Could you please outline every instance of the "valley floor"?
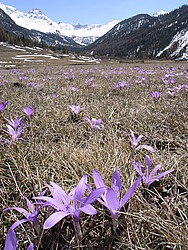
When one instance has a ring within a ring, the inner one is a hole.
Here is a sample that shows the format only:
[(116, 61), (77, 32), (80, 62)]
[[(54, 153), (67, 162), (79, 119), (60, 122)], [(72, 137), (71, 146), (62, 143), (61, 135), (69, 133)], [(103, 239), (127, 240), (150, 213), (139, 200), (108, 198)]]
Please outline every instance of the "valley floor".
[[(133, 162), (138, 166), (140, 161), (143, 174), (148, 173), (145, 169), (145, 161), (149, 155), (151, 162), (151, 170), (160, 163), (159, 174), (171, 169), (174, 171), (156, 181), (148, 187), (143, 179), (129, 201), (120, 209), (116, 221), (119, 226), (114, 230), (112, 216), (109, 210), (96, 200), (92, 205), (98, 213), (92, 216), (81, 211), (80, 220), (82, 236), (75, 235), (75, 228), (71, 216), (66, 217), (49, 229), (42, 230), (43, 224), (50, 214), (54, 213), (55, 209), (49, 206), (42, 209), (38, 216), (40, 227), (39, 234), (33, 231), (32, 223), (25, 223), (15, 229), (19, 249), (26, 249), (30, 242), (34, 243), (35, 249), (152, 249), (173, 249), (186, 250), (188, 243), (188, 139), (188, 63), (169, 61), (121, 62), (114, 60), (95, 60), (82, 57), (76, 58), (72, 55), (63, 56), (43, 51), (17, 48), (17, 50), (0, 44), (0, 103), (7, 102), (6, 106), (0, 111), (0, 207), (1, 211), (8, 207), (18, 206), (27, 209), (27, 205), (23, 195), (27, 196), (30, 201), (47, 188), (46, 196), (51, 196), (47, 186), (53, 181), (68, 192), (77, 185), (82, 177), (87, 174), (88, 184), (94, 189), (93, 171), (94, 167), (100, 174), (106, 186), (110, 189), (112, 176), (115, 169), (120, 173), (122, 193), (117, 196), (120, 200), (130, 187), (139, 177)], [(15, 221), (23, 219), (24, 215), (16, 211), (1, 212), (0, 231), (0, 248), (3, 249), (6, 236), (10, 227)], [(21, 134), (16, 133), (18, 128), (11, 128), (16, 134), (14, 139), (8, 128), (8, 120), (14, 122), (17, 117), (20, 121)], [(30, 117), (23, 111), (23, 107), (30, 106), (32, 110), (36, 108)], [(131, 129), (139, 140), (135, 145), (131, 139)], [(98, 119), (99, 126), (95, 123), (87, 122), (93, 118)], [(154, 152), (138, 145), (146, 145), (152, 147)], [(73, 105), (80, 106), (81, 110), (76, 113)], [(151, 172), (151, 179), (157, 174)], [(86, 196), (90, 193), (87, 189)]]

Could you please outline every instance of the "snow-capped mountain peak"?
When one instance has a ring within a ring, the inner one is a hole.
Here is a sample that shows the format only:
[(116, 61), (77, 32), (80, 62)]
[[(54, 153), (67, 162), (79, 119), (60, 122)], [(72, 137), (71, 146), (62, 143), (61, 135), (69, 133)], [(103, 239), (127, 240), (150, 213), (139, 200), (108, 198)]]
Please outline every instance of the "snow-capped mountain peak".
[(0, 7), (5, 13), (9, 13), (9, 15), (10, 15), (16, 12), (20, 12), (15, 8), (13, 7), (8, 5), (4, 5), (4, 4), (0, 2)]
[(13, 7), (5, 5), (1, 3), (0, 4), (0, 8), (13, 19), (14, 22), (18, 25), (26, 28), (32, 30), (32, 29), (40, 31), (46, 33), (53, 33), (57, 34), (57, 33), (61, 36), (66, 36), (71, 37), (78, 43), (82, 45), (87, 45), (93, 42), (98, 38), (106, 33), (118, 23), (121, 21), (119, 20), (115, 20), (105, 25), (98, 24), (88, 25), (82, 25), (78, 23), (73, 25), (71, 24), (67, 24), (62, 22), (58, 23), (55, 22), (45, 15), (41, 10), (36, 8), (31, 10), (27, 13), (24, 13), (20, 11)]
[(43, 15), (42, 11), (40, 9), (36, 8), (32, 9), (27, 13), (32, 14), (39, 15)]
[(164, 10), (161, 10), (159, 11), (152, 16), (157, 17), (158, 17), (158, 16), (167, 14), (169, 13)]

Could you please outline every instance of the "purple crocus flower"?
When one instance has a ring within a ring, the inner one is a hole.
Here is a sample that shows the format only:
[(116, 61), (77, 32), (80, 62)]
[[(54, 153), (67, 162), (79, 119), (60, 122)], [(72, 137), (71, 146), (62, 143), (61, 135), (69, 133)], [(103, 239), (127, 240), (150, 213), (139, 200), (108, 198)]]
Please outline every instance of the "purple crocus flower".
[(57, 94), (56, 93), (52, 93), (52, 97), (55, 99), (57, 96)]
[(5, 132), (9, 134), (10, 136), (11, 134), (11, 140), (6, 140), (8, 139), (4, 140), (11, 146), (12, 146), (12, 142), (16, 141), (21, 138), (20, 137), (20, 136), (25, 127), (23, 128), (22, 129), (23, 123), (23, 122), (21, 118), (19, 119), (15, 118), (15, 121), (12, 120), (8, 120), (9, 125), (5, 125), (7, 126), (7, 132), (6, 130), (2, 130)]
[[(62, 219), (67, 216), (72, 216), (74, 225), (75, 225), (77, 229), (77, 233), (81, 236), (82, 235), (80, 226), (79, 221), (80, 217), (80, 213), (83, 212), (89, 215), (93, 215), (97, 213), (96, 209), (91, 205), (96, 199), (98, 199), (101, 194), (105, 191), (105, 187), (101, 187), (93, 191), (86, 197), (84, 196), (86, 188), (87, 180), (87, 175), (84, 175), (76, 187), (72, 189), (68, 195), (66, 193), (62, 188), (55, 183), (51, 181), (51, 186), (47, 185), (49, 188), (53, 197), (54, 198), (42, 196), (42, 199), (48, 202), (45, 204), (48, 205), (52, 206), (56, 210), (44, 223), (43, 229), (47, 229), (52, 227)], [(35, 199), (40, 199), (40, 197), (35, 197)]]
[(115, 89), (118, 90), (120, 86), (119, 86), (118, 82), (117, 85), (114, 81), (114, 85), (113, 83)]
[(162, 77), (162, 80), (165, 85), (168, 84), (168, 80), (166, 80), (166, 76)]
[(176, 91), (177, 92), (178, 92), (187, 85), (183, 84), (181, 85), (180, 83), (179, 86), (174, 88)]
[(174, 96), (176, 92), (173, 90), (169, 89), (168, 92), (171, 97), (173, 97)]
[(22, 118), (18, 118), (20, 119), (15, 118), (15, 120), (12, 119), (10, 120), (7, 119), (8, 122), (10, 126), (11, 126), (15, 129), (13, 130), (17, 130), (18, 126), (22, 123)]
[(173, 84), (175, 83), (175, 80), (174, 79), (170, 79), (170, 83)]
[(22, 81), (23, 81), (24, 77), (23, 76), (19, 76), (19, 80)]
[[(28, 212), (26, 209), (18, 207), (13, 207), (4, 209), (3, 212), (10, 210), (12, 210), (12, 209), (17, 211), (24, 215), (25, 218), (21, 220), (16, 221), (9, 229), (6, 237), (4, 250), (16, 250), (17, 241), (15, 231), (14, 233), (14, 229), (23, 223), (27, 222), (31, 222), (32, 223), (34, 228), (38, 235), (40, 233), (40, 229), (39, 224), (37, 218), (38, 214), (42, 208), (41, 197), (45, 194), (46, 190), (42, 192), (39, 197), (40, 198), (37, 204), (32, 203), (25, 195), (24, 197), (27, 202)], [(27, 250), (32, 250), (33, 248), (33, 243), (30, 243), (29, 248), (28, 246)]]
[(86, 79), (85, 81), (86, 85), (89, 84), (87, 85), (92, 85), (93, 81), (92, 83), (93, 79), (94, 78), (89, 78), (91, 79)]
[[(130, 139), (131, 143), (136, 150), (138, 149), (142, 149), (143, 148), (152, 152), (155, 152), (155, 149), (153, 147), (146, 145), (139, 145), (138, 147), (139, 141), (145, 136), (141, 135), (136, 139), (136, 138), (133, 131), (130, 129), (131, 133), (131, 136), (128, 135), (129, 139)], [(124, 130), (123, 132), (127, 134)]]
[[(38, 88), (40, 86), (38, 85), (34, 82), (29, 82), (28, 85), (30, 87)], [(44, 80), (44, 79), (43, 78), (43, 80)]]
[(138, 162), (138, 167), (132, 159), (132, 163), (134, 167), (139, 174), (139, 175), (143, 177), (143, 180), (147, 187), (148, 187), (155, 181), (159, 181), (160, 178), (172, 172), (174, 170), (168, 170), (160, 174), (156, 175), (158, 170), (159, 170), (160, 166), (161, 165), (158, 165), (150, 172), (151, 159), (150, 158), (147, 154), (146, 156), (145, 165), (145, 172), (143, 173), (141, 169), (141, 162)]
[(30, 120), (32, 115), (35, 111), (36, 109), (35, 105), (32, 111), (32, 107), (28, 106), (27, 107), (26, 109), (24, 106), (23, 106), (21, 110), (29, 117)]
[(78, 87), (71, 86), (72, 91), (75, 92), (77, 91)]
[(6, 107), (7, 103), (8, 102), (4, 102), (0, 103), (0, 112)]
[(92, 118), (92, 120), (88, 119), (90, 118), (85, 117), (85, 120), (89, 122), (91, 126), (91, 128), (96, 128), (100, 129), (105, 127), (104, 126), (102, 123), (101, 125), (102, 119), (98, 119), (98, 121), (96, 118)]
[[(113, 226), (114, 232), (118, 226), (118, 217), (120, 209), (126, 204), (133, 194), (137, 188), (142, 178), (142, 176), (139, 177), (122, 198), (121, 195), (121, 181), (119, 173), (116, 169), (112, 175), (111, 188), (107, 190), (101, 195), (102, 199), (99, 198), (98, 201), (109, 209), (113, 222)], [(100, 175), (95, 168), (94, 170), (93, 168), (93, 178), (96, 188), (104, 187), (105, 186), (103, 181)]]
[(27, 202), (28, 212), (26, 209), (18, 207), (13, 207), (4, 209), (3, 212), (10, 210), (15, 210), (19, 212), (24, 215), (25, 218), (19, 221), (19, 220), (14, 223), (13, 224), (10, 228), (10, 229), (8, 230), (13, 229), (13, 230), (21, 224), (27, 222), (32, 222), (34, 228), (39, 235), (40, 229), (39, 224), (37, 218), (38, 214), (40, 211), (42, 207), (41, 206), (41, 200), (46, 191), (46, 190), (40, 194), (38, 203), (36, 204), (32, 203), (25, 195), (24, 198), (25, 198)]
[(152, 91), (152, 98), (153, 96), (154, 100), (157, 100), (160, 96), (160, 95), (159, 91)]
[(80, 106), (72, 105), (69, 106), (71, 110), (74, 114), (78, 115), (82, 109)]

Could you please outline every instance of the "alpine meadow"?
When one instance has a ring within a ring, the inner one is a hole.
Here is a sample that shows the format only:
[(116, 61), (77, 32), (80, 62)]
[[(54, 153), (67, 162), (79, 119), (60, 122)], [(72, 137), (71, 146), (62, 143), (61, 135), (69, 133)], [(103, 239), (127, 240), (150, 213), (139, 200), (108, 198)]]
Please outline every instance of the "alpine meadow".
[[(178, 7), (173, 1), (160, 1), (148, 5), (149, 0), (129, 2), (125, 7), (125, 1), (85, 1), (73, 1), (45, 0), (45, 5), (41, 6), (43, 1), (31, 1), (20, 5), (20, 1), (13, 1), (16, 8), (0, 2), (0, 240), (0, 249), (9, 250), (166, 250), (187, 250), (188, 242), (188, 18), (188, 4)], [(89, 12), (88, 24), (79, 23), (71, 24), (57, 20), (68, 15), (69, 20), (84, 20)], [(130, 17), (131, 7), (134, 13), (145, 8), (145, 12)], [(109, 22), (104, 25), (103, 17), (109, 18)], [(95, 17), (100, 23), (92, 23)], [(54, 20), (47, 17), (55, 14)], [(123, 9), (124, 20), (120, 14)], [(165, 8), (160, 11), (155, 8)], [(2, 0), (8, 4), (9, 0)]]
[(1, 96), (0, 127), (1, 187), (0, 202), (2, 211), (0, 224), (1, 248), (8, 249), (16, 249), (16, 245), (21, 249), (160, 249), (185, 249), (188, 244), (188, 202), (187, 186), (188, 182), (187, 153), (187, 137), (188, 125), (187, 121), (188, 69), (186, 62), (161, 61), (136, 61), (120, 63), (116, 60), (103, 60), (98, 63), (86, 63), (70, 62), (65, 57), (63, 66), (58, 59), (48, 64), (33, 63), (26, 67), (8, 68), (0, 70), (0, 90)]

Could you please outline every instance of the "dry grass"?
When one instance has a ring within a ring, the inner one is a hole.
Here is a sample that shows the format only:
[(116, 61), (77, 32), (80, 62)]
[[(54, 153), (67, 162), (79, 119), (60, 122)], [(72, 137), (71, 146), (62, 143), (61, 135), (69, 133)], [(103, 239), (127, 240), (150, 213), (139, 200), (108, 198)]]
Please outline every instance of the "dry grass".
[[(18, 73), (14, 74), (12, 70), (1, 70), (0, 102), (4, 100), (8, 102), (7, 106), (0, 114), (0, 127), (6, 129), (7, 119), (25, 116), (20, 109), (24, 106), (36, 106), (36, 110), (30, 122), (25, 118), (24, 123), (28, 125), (22, 133), (23, 140), (18, 141), (11, 148), (4, 144), (0, 144), (0, 203), (1, 209), (17, 205), (26, 208), (26, 204), (23, 198), (24, 193), (29, 199), (39, 194), (44, 188), (44, 183), (57, 182), (64, 190), (69, 190), (76, 185), (82, 176), (86, 173), (90, 184), (93, 188), (92, 171), (94, 167), (99, 171), (106, 185), (110, 186), (113, 170), (117, 169), (121, 176), (123, 190), (127, 190), (136, 179), (137, 175), (131, 163), (131, 156), (136, 162), (141, 161), (144, 166), (146, 153), (150, 155), (152, 162), (152, 168), (158, 164), (161, 164), (160, 172), (170, 169), (175, 169), (173, 173), (161, 179), (158, 184), (153, 186), (148, 190), (142, 183), (126, 206), (122, 209), (119, 217), (120, 225), (115, 234), (112, 229), (112, 223), (109, 212), (96, 202), (94, 205), (99, 213), (95, 216), (91, 217), (82, 214), (80, 222), (83, 232), (83, 236), (78, 247), (71, 218), (68, 217), (49, 230), (44, 230), (40, 245), (37, 243), (39, 239), (33, 234), (30, 224), (25, 223), (16, 230), (19, 246), (23, 250), (31, 239), (36, 245), (36, 249), (153, 249), (185, 249), (188, 244), (188, 177), (187, 155), (188, 144), (187, 99), (188, 93), (184, 88), (173, 97), (168, 94), (166, 88), (176, 86), (180, 84), (187, 84), (188, 67), (187, 63), (161, 62), (149, 62), (147, 63), (118, 64), (81, 65), (67, 66), (33, 67), (33, 71), (26, 69), (18, 69), (18, 72), (27, 78), (20, 82)], [(144, 150), (136, 151), (133, 157), (130, 141), (128, 137), (122, 130), (129, 132), (131, 128), (137, 136), (143, 134), (142, 144), (152, 145), (156, 149), (156, 153), (151, 153)], [(14, 221), (21, 218), (16, 211), (1, 213), (0, 236), (3, 240), (0, 247), (2, 250), (7, 231)], [(83, 117), (96, 118), (101, 118), (105, 127), (102, 131), (92, 130)], [(79, 105), (84, 108), (77, 121), (73, 119), (69, 108), (71, 104)], [(167, 68), (171, 69), (175, 83), (166, 85), (162, 82), (162, 78), (167, 72)], [(130, 82), (130, 86), (116, 91), (112, 84), (123, 80)], [(151, 94), (152, 90), (159, 90), (161, 94), (160, 98), (154, 102)], [(94, 88), (85, 84), (85, 80), (91, 78), (96, 85)], [(40, 86), (37, 88), (27, 87), (29, 81), (35, 82)], [(123, 74), (109, 74), (111, 67), (113, 72), (118, 72), (121, 66)], [(147, 77), (142, 85), (135, 80)], [(64, 72), (70, 72), (70, 79), (65, 79)], [(142, 76), (136, 67), (145, 69)], [(78, 87), (77, 92), (72, 92), (71, 86)], [(1, 130), (0, 137), (7, 137), (6, 133)], [(153, 70), (156, 74), (146, 74), (147, 70)], [(57, 93), (57, 99), (52, 98), (52, 93)], [(71, 71), (75, 73), (75, 79), (71, 78)], [(109, 72), (106, 79), (102, 72)], [(40, 215), (38, 219), (42, 221), (45, 219)], [(84, 73), (79, 73), (82, 68)]]

